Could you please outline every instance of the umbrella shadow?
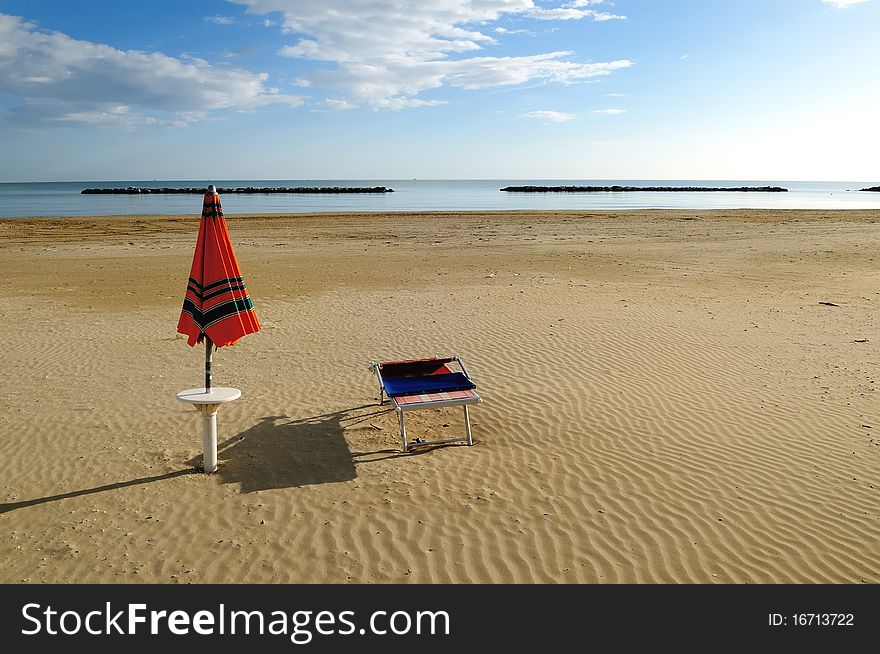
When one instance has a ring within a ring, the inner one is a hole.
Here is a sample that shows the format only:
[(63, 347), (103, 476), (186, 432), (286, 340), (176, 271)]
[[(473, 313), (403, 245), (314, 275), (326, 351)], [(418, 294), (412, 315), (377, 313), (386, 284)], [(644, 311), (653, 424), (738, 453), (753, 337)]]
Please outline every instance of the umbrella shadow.
[[(218, 445), (219, 465), (218, 476), (223, 483), (239, 483), (244, 493), (268, 489), (350, 481), (357, 477), (355, 466), (389, 459), (408, 458), (427, 454), (448, 445), (428, 446), (404, 453), (395, 447), (390, 447), (387, 438), (379, 439), (358, 435), (376, 428), (372, 421), (394, 413), (390, 408), (370, 404), (324, 414), (297, 419), (286, 416), (265, 416), (256, 425)], [(202, 459), (200, 455), (186, 461), (189, 468), (36, 498), (14, 502), (0, 503), (0, 514), (57, 501), (167, 480), (186, 475), (201, 473)], [(350, 450), (345, 436), (346, 431), (358, 447), (354, 452)]]
[[(264, 490), (350, 481), (357, 477), (353, 458), (344, 435), (346, 427), (351, 426), (352, 412), (365, 407), (350, 409), (297, 419), (284, 415), (265, 416), (254, 426), (218, 445), (218, 476), (222, 482), (240, 484), (241, 492), (248, 493)], [(201, 461), (200, 457), (189, 462), (196, 465)]]
[(0, 514), (9, 512), (24, 508), (92, 494), (106, 492), (128, 487), (156, 482), (199, 472), (194, 468), (181, 469), (157, 475), (118, 482), (48, 496), (15, 502), (0, 503)]

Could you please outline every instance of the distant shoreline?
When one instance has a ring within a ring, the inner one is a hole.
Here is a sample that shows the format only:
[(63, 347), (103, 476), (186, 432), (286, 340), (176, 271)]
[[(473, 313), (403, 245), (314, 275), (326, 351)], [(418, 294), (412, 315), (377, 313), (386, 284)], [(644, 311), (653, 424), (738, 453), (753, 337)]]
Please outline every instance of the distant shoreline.
[[(321, 180), (307, 179), (277, 180), (83, 180), (70, 182), (0, 185), (0, 216), (16, 217), (37, 216), (148, 214), (184, 214), (200, 211), (202, 198), (209, 183), (214, 183), (220, 190), (225, 213), (282, 213), (376, 211), (558, 210), (633, 210), (655, 208), (730, 209), (736, 208), (797, 209), (880, 209), (880, 193), (856, 192), (877, 183), (872, 181), (810, 182), (774, 180), (588, 180), (525, 179), (416, 181), (410, 180)], [(619, 187), (727, 188), (728, 192), (503, 192), (501, 187)], [(730, 192), (734, 187), (785, 187), (789, 192)], [(309, 192), (259, 192), (264, 189), (305, 189)], [(367, 189), (380, 191), (384, 187), (386, 192), (334, 192), (338, 189)], [(102, 189), (91, 193), (82, 193), (83, 189)]]
[[(218, 193), (259, 194), (291, 193), (306, 194), (379, 193), (389, 193), (395, 190), (383, 186), (371, 187), (248, 187), (221, 188), (216, 189)], [(80, 194), (205, 194), (205, 187), (161, 187), (157, 188), (149, 187), (130, 187), (104, 188), (87, 188), (82, 190)]]
[(788, 192), (786, 188), (773, 186), (751, 187), (701, 187), (689, 186), (685, 187), (659, 186), (640, 187), (615, 185), (609, 186), (538, 186), (528, 185), (526, 186), (511, 186), (505, 187), (499, 190), (510, 192), (640, 192), (719, 192), (723, 191), (738, 192)]

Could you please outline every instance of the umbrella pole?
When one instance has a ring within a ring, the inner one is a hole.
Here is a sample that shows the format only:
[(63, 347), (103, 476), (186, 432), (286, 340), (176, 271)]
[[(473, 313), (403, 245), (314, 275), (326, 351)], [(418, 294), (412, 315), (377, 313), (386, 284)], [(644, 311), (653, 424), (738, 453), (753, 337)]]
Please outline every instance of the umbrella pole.
[(210, 338), (205, 334), (205, 393), (210, 392), (212, 383), (212, 356), (213, 344)]
[[(211, 474), (217, 470), (217, 426), (216, 417), (219, 404), (207, 404), (199, 407), (203, 415), (203, 471)], [(212, 382), (212, 364), (213, 342), (205, 333), (205, 392), (210, 394)]]

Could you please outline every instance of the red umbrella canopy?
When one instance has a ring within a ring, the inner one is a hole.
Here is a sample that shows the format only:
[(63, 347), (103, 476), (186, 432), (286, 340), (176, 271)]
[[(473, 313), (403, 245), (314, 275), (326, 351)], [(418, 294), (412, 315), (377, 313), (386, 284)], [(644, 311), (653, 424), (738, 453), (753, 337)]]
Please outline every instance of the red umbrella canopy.
[(177, 331), (188, 336), (188, 344), (192, 346), (203, 341), (206, 335), (217, 347), (233, 345), (243, 336), (260, 331), (260, 325), (242, 277), (229, 235), (218, 194), (212, 192), (213, 187), (204, 197), (200, 227), (187, 288), (179, 321)]

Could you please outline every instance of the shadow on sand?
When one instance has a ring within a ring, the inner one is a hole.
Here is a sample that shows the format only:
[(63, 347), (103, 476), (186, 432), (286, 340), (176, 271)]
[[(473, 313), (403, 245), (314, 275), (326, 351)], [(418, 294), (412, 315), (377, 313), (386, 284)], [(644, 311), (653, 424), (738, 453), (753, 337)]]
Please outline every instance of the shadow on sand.
[[(418, 456), (438, 448), (427, 447), (405, 453), (398, 449), (386, 448), (351, 452), (346, 436), (359, 443), (358, 433), (373, 420), (394, 410), (373, 404), (293, 420), (288, 416), (265, 416), (256, 425), (218, 445), (218, 476), (223, 483), (238, 483), (243, 494), (255, 491), (350, 481), (357, 477), (355, 465), (395, 458)], [(201, 465), (201, 456), (187, 462), (195, 466)]]
[[(287, 416), (265, 416), (255, 425), (218, 445), (219, 470), (217, 475), (222, 483), (239, 483), (242, 493), (273, 489), (349, 481), (357, 477), (355, 466), (386, 459), (417, 456), (440, 448), (428, 447), (406, 453), (390, 448), (350, 452), (344, 430), (357, 431), (358, 426), (392, 410), (375, 404), (361, 406), (305, 418), (292, 419)], [(46, 503), (171, 479), (201, 472), (202, 456), (197, 456), (186, 462), (190, 467), (148, 477), (144, 477), (27, 500), (0, 504), (0, 514)]]
[[(224, 484), (240, 484), (242, 494), (273, 488), (288, 488), (351, 481), (357, 477), (355, 465), (401, 457), (408, 457), (426, 454), (436, 448), (428, 448), (404, 453), (397, 449), (386, 448), (353, 452), (349, 449), (346, 433), (356, 441), (359, 427), (384, 414), (391, 413), (392, 409), (372, 404), (365, 405), (304, 418), (293, 419), (288, 416), (264, 416), (256, 425), (217, 445), (218, 466), (217, 475)], [(194, 466), (200, 466), (203, 458), (197, 457), (186, 462)]]
[(0, 503), (0, 514), (23, 508), (96, 493), (98, 493), (165, 480), (185, 475), (197, 473), (197, 469), (192, 468), (188, 469), (177, 470), (162, 474), (113, 483), (95, 487), (33, 499), (7, 503)]
[[(343, 431), (359, 418), (351, 414), (367, 407), (356, 408), (296, 419), (285, 416), (264, 416), (257, 424), (234, 437), (218, 445), (219, 477), (223, 483), (240, 483), (241, 492), (248, 493), (262, 490), (349, 481), (357, 478), (354, 462)], [(200, 458), (189, 462), (198, 465)]]

